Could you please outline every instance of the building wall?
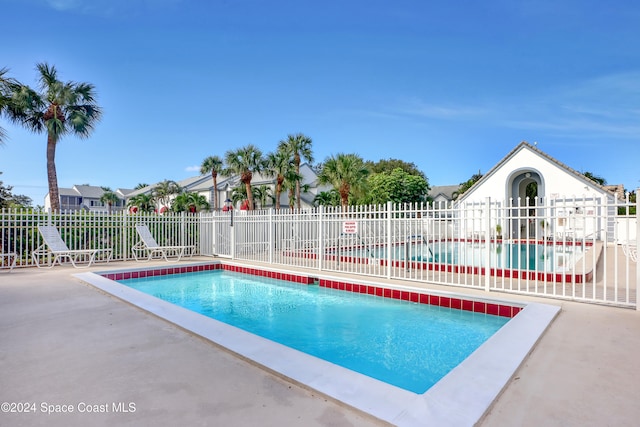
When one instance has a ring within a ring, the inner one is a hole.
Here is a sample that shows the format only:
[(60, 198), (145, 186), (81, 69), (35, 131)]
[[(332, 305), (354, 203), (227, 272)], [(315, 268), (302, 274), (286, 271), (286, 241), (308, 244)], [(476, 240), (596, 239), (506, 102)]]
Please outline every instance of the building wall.
[[(508, 160), (477, 186), (464, 195), (464, 201), (482, 202), (488, 197), (496, 201), (503, 201), (511, 197), (515, 198), (519, 196), (518, 187), (514, 188), (514, 184), (520, 179), (523, 186), (534, 180), (538, 181), (538, 197), (545, 197), (549, 199), (553, 199), (566, 197), (571, 198), (583, 198), (583, 196), (593, 197), (594, 194), (605, 194), (597, 186), (589, 184), (545, 157), (525, 147)], [(532, 176), (528, 179), (523, 176), (529, 172)]]

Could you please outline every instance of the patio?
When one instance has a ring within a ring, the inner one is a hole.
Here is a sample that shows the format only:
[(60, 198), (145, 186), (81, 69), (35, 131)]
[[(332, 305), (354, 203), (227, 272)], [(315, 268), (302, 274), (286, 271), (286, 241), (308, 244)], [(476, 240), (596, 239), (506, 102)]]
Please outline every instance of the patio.
[[(23, 425), (272, 425), (363, 426), (384, 425), (366, 415), (270, 373), (166, 322), (84, 284), (72, 276), (77, 270), (64, 266), (45, 271), (29, 268), (0, 273), (0, 346), (2, 402), (35, 403), (36, 413), (0, 413), (0, 424)], [(480, 424), (486, 426), (634, 425), (640, 417), (640, 407), (636, 404), (637, 382), (635, 372), (640, 371), (640, 314), (633, 310), (512, 295), (506, 298), (561, 305), (562, 311)], [(132, 262), (113, 262), (107, 266), (99, 264), (88, 269), (94, 271), (134, 267)], [(72, 404), (74, 413), (42, 413), (52, 405), (55, 412)], [(456, 292), (477, 294), (481, 291), (460, 288)], [(144, 265), (167, 265), (156, 261)], [(425, 285), (430, 288), (444, 289), (435, 285)], [(199, 261), (195, 258), (184, 263)]]

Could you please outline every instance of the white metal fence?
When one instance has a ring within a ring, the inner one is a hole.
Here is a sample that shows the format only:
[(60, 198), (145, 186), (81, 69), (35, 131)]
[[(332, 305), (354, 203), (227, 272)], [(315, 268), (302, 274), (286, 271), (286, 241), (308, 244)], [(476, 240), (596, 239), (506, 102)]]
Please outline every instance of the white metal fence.
[(140, 223), (147, 224), (160, 245), (196, 245), (197, 249), (201, 245), (210, 245), (210, 234), (201, 233), (201, 217), (184, 214), (166, 214), (162, 215), (150, 214), (139, 214), (131, 215), (125, 212), (104, 214), (81, 211), (57, 214), (51, 213), (12, 210), (0, 212), (0, 253), (16, 253), (16, 267), (30, 267), (35, 265), (31, 253), (43, 242), (36, 226), (43, 224), (55, 226), (70, 249), (113, 248), (113, 260), (134, 260), (131, 248), (139, 239), (134, 226)]
[(626, 201), (584, 197), (551, 200), (533, 199), (469, 203), (456, 206), (358, 206), (343, 210), (339, 208), (322, 208), (298, 211), (280, 210), (200, 213), (196, 215), (67, 214), (63, 215), (11, 212), (0, 213), (2, 250), (19, 254), (19, 266), (31, 266), (30, 253), (39, 244), (36, 225), (42, 223), (56, 225), (71, 248), (113, 247), (115, 259), (131, 260), (131, 247), (136, 241), (134, 225), (140, 222), (147, 223), (161, 244), (195, 244), (200, 255), (212, 255), (292, 267), (414, 281), (565, 299), (595, 303), (638, 308), (636, 294), (640, 279), (634, 254), (639, 240), (637, 204)]
[(636, 261), (628, 254), (638, 246), (637, 204), (626, 201), (584, 197), (551, 200), (532, 199), (497, 202), (468, 203), (452, 208), (444, 206), (356, 206), (348, 210), (325, 208), (301, 211), (253, 211), (217, 216), (213, 252), (221, 256), (288, 266), (474, 288), (485, 290), (525, 294), (636, 308), (636, 295), (639, 279)]

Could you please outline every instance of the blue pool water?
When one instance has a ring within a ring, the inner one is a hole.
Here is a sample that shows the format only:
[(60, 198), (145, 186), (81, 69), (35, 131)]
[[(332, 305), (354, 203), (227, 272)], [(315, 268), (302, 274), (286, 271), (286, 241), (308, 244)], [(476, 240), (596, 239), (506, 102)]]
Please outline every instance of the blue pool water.
[(507, 318), (335, 290), (313, 285), (304, 285), (278, 280), (217, 270), (213, 271), (152, 277), (120, 281), (125, 285), (271, 340), (413, 392), (423, 393), (461, 362), (510, 319)]
[[(490, 267), (527, 270), (534, 271), (561, 272), (571, 268), (583, 254), (582, 246), (577, 245), (573, 246), (529, 244), (505, 242), (505, 243), (491, 243), (489, 248), (490, 252)], [(418, 243), (402, 244), (392, 247), (391, 259), (402, 260), (409, 259), (413, 261), (431, 262), (458, 265), (481, 267), (486, 263), (485, 253), (486, 247), (485, 243), (462, 242), (435, 242), (427, 244), (419, 242)], [(384, 245), (370, 248), (342, 249), (340, 253), (344, 256), (368, 257), (385, 259), (388, 251)]]

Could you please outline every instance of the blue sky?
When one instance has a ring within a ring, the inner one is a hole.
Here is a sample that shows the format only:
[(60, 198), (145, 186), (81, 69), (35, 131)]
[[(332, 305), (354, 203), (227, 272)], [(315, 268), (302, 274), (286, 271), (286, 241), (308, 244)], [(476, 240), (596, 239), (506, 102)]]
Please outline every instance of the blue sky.
[[(312, 138), (316, 162), (338, 153), (357, 153), (366, 160), (396, 158), (417, 164), (433, 185), (459, 184), (478, 171), (485, 173), (523, 140), (537, 142), (540, 149), (578, 171), (588, 171), (629, 189), (640, 187), (640, 2), (621, 0), (612, 5), (592, 0), (485, 1), (371, 0), (316, 1), (246, 0), (211, 1), (183, 0), (0, 0), (3, 22), (0, 67), (9, 67), (11, 76), (36, 87), (35, 63), (44, 62), (57, 66), (60, 79), (94, 83), (105, 116), (88, 140), (67, 136), (59, 142), (56, 159), (59, 187), (86, 184), (122, 188), (169, 179), (177, 181), (195, 175), (202, 159), (253, 143), (267, 153), (290, 133), (302, 132)], [(29, 133), (0, 118), (9, 138), (0, 149), (0, 179), (16, 193), (29, 196), (41, 206), (47, 189), (45, 149), (47, 136)]]

